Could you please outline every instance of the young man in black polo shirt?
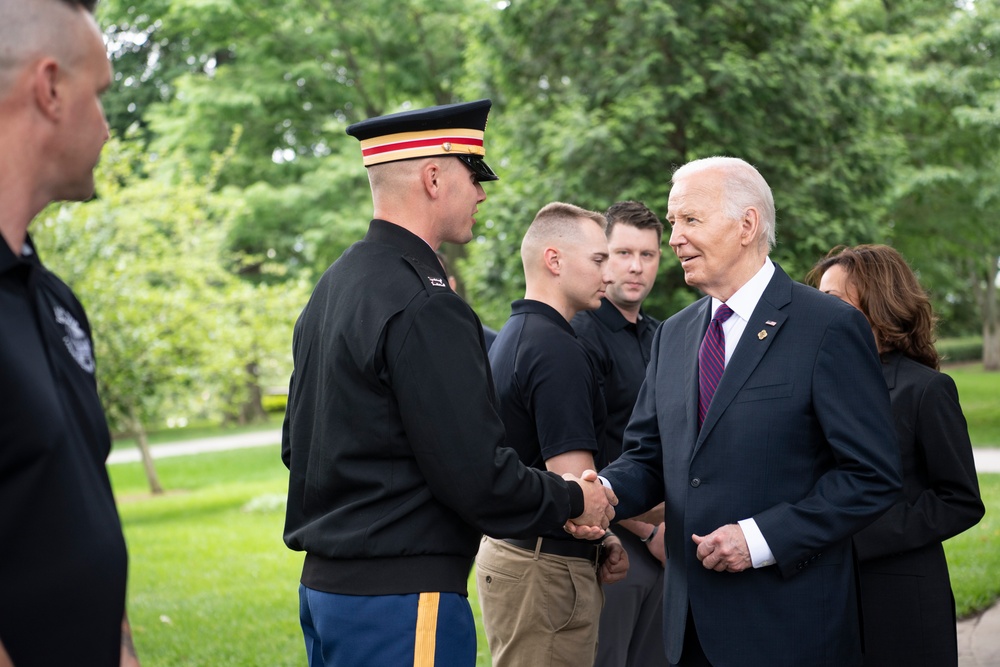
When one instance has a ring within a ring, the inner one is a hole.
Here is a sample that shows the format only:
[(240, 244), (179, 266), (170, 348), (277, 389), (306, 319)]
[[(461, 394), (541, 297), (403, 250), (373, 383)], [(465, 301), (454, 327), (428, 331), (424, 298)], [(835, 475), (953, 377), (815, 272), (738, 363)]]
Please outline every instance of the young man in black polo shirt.
[(95, 364), (87, 315), (69, 288), (43, 266), (27, 232), (31, 219), (51, 201), (88, 199), (95, 191), (92, 170), (109, 133), (99, 98), (111, 83), (111, 70), (100, 31), (93, 18), (94, 2), (49, 0), (0, 0), (0, 319), (0, 638), (0, 665), (23, 667), (137, 665), (125, 616), (126, 548), (105, 465), (111, 441), (96, 389)]
[[(603, 437), (603, 449), (606, 459), (597, 462), (601, 469), (621, 454), (623, 436), (644, 378), (657, 321), (641, 309), (654, 284), (660, 262), (663, 224), (653, 212), (640, 202), (622, 201), (613, 205), (606, 211), (610, 274), (612, 279), (599, 309), (581, 312), (571, 321), (576, 333), (585, 346), (595, 367), (608, 413), (607, 425)], [(663, 577), (665, 561), (663, 538), (663, 507), (661, 503), (656, 509), (640, 517), (618, 521), (615, 530), (629, 556), (629, 574), (625, 581), (606, 590), (605, 604), (601, 614), (596, 667), (653, 667), (666, 664), (662, 630)]]
[[(559, 202), (541, 208), (526, 233), (521, 248), (526, 284), (525, 299), (513, 302), (511, 315), (491, 348), (490, 357), (506, 434), (506, 444), (516, 450), (524, 464), (562, 474), (578, 475), (603, 459), (599, 439), (604, 426), (605, 412), (600, 390), (583, 346), (577, 341), (569, 322), (578, 311), (597, 308), (608, 284), (605, 220), (600, 214)], [(603, 597), (599, 582), (611, 583), (623, 577), (629, 564), (619, 541), (613, 536), (606, 538), (607, 560), (601, 558), (601, 544), (576, 541), (560, 531), (550, 531), (515, 539), (484, 538), (477, 557), (477, 577), (484, 624), (495, 667), (544, 664), (592, 664)]]

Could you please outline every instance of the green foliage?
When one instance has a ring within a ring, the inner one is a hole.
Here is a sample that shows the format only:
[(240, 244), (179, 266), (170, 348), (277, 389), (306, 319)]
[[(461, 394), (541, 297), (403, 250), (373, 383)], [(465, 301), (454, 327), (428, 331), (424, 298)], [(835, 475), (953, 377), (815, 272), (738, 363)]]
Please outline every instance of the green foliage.
[[(833, 0), (681, 2), (677, 0), (526, 0), (508, 3), (412, 0), (347, 1), (101, 0), (98, 19), (105, 27), (117, 77), (104, 102), (116, 137), (101, 166), (101, 200), (50, 210), (34, 228), (44, 256), (82, 290), (94, 321), (104, 390), (114, 423), (177, 414), (244, 420), (261, 387), (286, 383), (291, 325), (317, 275), (365, 232), (371, 201), (356, 141), (343, 133), (348, 123), (385, 112), (487, 96), (495, 102), (488, 134), (489, 160), (504, 180), (488, 185), (474, 244), (448, 250), (465, 293), (486, 324), (499, 328), (524, 290), (518, 244), (533, 214), (548, 201), (566, 200), (600, 211), (618, 199), (639, 199), (663, 215), (673, 166), (714, 153), (738, 155), (756, 164), (775, 190), (779, 228), (775, 258), (796, 278), (835, 244), (887, 240), (903, 251), (931, 292), (944, 336), (984, 335), (985, 357), (1000, 356), (996, 275), (1000, 228), (995, 218), (1000, 191), (999, 0), (968, 2)], [(665, 318), (697, 298), (667, 247), (648, 311)]]
[(936, 342), (935, 347), (945, 363), (953, 363), (974, 361), (978, 361), (982, 359), (983, 344), (981, 336), (970, 336), (969, 337), (940, 339)]
[(262, 404), (266, 412), (276, 414), (284, 415), (287, 404), (287, 394), (268, 394), (263, 397)]
[(908, 257), (933, 295), (936, 309), (944, 319), (942, 329), (949, 335), (968, 334), (981, 327), (984, 338), (984, 358), (1000, 367), (1000, 297), (997, 290), (1000, 231), (996, 212), (1000, 203), (1000, 131), (1000, 29), (1000, 1), (978, 0), (974, 3), (895, 2), (873, 39), (880, 44), (882, 84), (895, 102), (887, 107), (887, 125), (905, 140), (907, 151), (896, 178), (894, 202), (889, 214), (893, 243)]
[(242, 276), (275, 282), (275, 264), (287, 272), (322, 271), (340, 254), (370, 217), (370, 201), (356, 141), (343, 132), (348, 123), (401, 109), (457, 101), (455, 88), (462, 75), (466, 20), (473, 22), (489, 5), (455, 0), (370, 0), (362, 7), (348, 0), (319, 3), (312, 1), (189, 0), (135, 4), (128, 0), (105, 0), (99, 16), (111, 41), (117, 81), (105, 99), (111, 126), (120, 133), (137, 124), (143, 140), (165, 165), (176, 170), (191, 170), (198, 181), (213, 170), (213, 155), (227, 151), (235, 134), (240, 138), (210, 187), (247, 189), (246, 205), (235, 215), (227, 242)]
[[(486, 209), (493, 223), (481, 232), (483, 238), (470, 249), (467, 281), (471, 298), (492, 319), (503, 301), (518, 293), (516, 248), (535, 211), (550, 200), (566, 200), (598, 211), (625, 197), (639, 199), (663, 215), (672, 167), (696, 158), (717, 154), (738, 155), (757, 165), (775, 191), (779, 213), (779, 242), (776, 257), (792, 275), (799, 275), (836, 243), (873, 241), (881, 236), (879, 223), (889, 190), (895, 142), (878, 130), (880, 92), (866, 66), (867, 49), (846, 25), (833, 22), (830, 2), (725, 2), (708, 5), (664, 0), (600, 2), (535, 0), (508, 4), (480, 26), (470, 57), (470, 79), (481, 81), (498, 102), (489, 127), (502, 181)], [(694, 299), (674, 261), (666, 258), (652, 299), (663, 316)]]
[(289, 342), (294, 318), (305, 299), (305, 285), (290, 282), (280, 289), (241, 283), (223, 269), (222, 239), (232, 212), (241, 205), (238, 199), (212, 192), (184, 171), (176, 184), (157, 179), (152, 164), (137, 154), (135, 145), (113, 141), (107, 147), (97, 174), (99, 198), (85, 204), (67, 204), (50, 207), (33, 226), (40, 250), (53, 270), (64, 277), (86, 306), (94, 334), (99, 390), (113, 431), (134, 433), (159, 424), (172, 415), (194, 420), (208, 416), (242, 421), (241, 410), (264, 380), (286, 381), (290, 368)]

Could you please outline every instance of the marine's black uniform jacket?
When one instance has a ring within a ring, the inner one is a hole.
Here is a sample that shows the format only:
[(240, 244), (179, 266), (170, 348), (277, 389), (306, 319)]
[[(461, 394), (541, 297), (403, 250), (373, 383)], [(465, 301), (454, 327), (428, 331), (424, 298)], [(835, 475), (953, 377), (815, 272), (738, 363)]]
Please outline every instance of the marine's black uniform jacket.
[(29, 237), (20, 257), (0, 237), (0, 639), (16, 665), (78, 665), (82, 667), (117, 666), (120, 660), (121, 622), (124, 614), (127, 571), (126, 547), (105, 464), (112, 443), (95, 383), (95, 367), (89, 323), (81, 305), (66, 284), (41, 264)]
[(523, 467), (513, 450), (498, 446), (504, 439), (479, 321), (470, 307), (448, 287), (443, 269), (425, 241), (393, 223), (374, 219), (364, 240), (352, 246), (325, 272), (296, 325), (293, 338), (294, 367), (283, 433), (282, 458), (291, 471), (284, 538), (290, 548), (307, 551), (301, 582), (310, 588), (340, 594), (375, 595), (437, 591), (467, 594), (467, 580), (482, 531), (496, 536), (526, 536), (557, 527), (583, 511), (582, 491), (557, 476)]

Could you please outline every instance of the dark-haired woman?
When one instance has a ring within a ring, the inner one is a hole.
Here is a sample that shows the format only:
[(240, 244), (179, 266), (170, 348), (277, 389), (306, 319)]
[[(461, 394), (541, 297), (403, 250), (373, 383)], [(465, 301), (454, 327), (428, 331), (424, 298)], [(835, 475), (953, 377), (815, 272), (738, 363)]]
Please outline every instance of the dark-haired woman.
[(910, 267), (895, 249), (881, 244), (834, 248), (808, 275), (810, 284), (859, 308), (870, 321), (882, 361), (901, 449), (904, 484), (902, 497), (887, 513), (853, 539), (859, 557), (866, 666), (957, 666), (955, 606), (942, 542), (974, 526), (984, 514), (967, 426), (953, 379), (939, 371), (940, 358), (934, 346), (935, 319), (928, 298)]

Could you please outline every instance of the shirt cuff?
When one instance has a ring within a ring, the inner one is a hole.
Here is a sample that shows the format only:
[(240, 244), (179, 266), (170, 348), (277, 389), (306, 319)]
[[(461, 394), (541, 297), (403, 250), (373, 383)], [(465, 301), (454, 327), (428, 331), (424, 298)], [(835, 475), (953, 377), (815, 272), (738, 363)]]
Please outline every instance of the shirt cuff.
[(753, 518), (738, 521), (738, 524), (742, 530), (750, 553), (753, 568), (759, 568), (772, 565), (776, 562), (770, 549), (766, 541)]
[(612, 491), (613, 493), (613, 489), (609, 481), (604, 477), (599, 475), (598, 478), (604, 487)]

